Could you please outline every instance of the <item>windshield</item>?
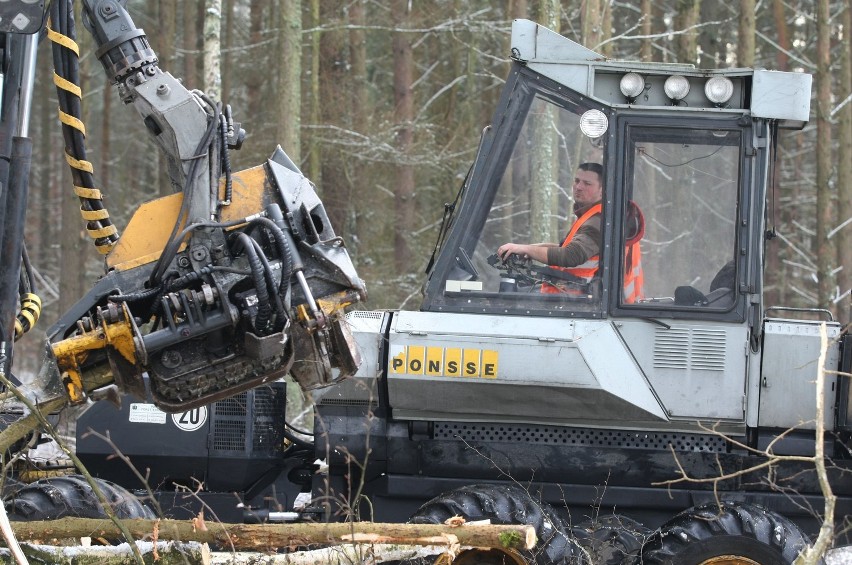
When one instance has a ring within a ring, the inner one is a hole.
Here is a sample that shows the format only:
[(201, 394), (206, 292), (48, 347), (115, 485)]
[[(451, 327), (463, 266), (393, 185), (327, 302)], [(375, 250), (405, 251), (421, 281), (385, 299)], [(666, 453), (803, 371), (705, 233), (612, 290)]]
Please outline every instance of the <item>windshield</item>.
[[(524, 120), (516, 131), (515, 143), (497, 165), (498, 172), (493, 177), (493, 197), (477, 239), (469, 239), (456, 251), (456, 265), (445, 282), (443, 297), (464, 310), (509, 312), (520, 309), (524, 312), (543, 310), (549, 313), (570, 312), (596, 312), (600, 310), (601, 286), (598, 264), (602, 237), (602, 219), (600, 199), (605, 175), (601, 164), (604, 152), (603, 139), (588, 139), (580, 130), (580, 118), (588, 108), (537, 92), (531, 99)], [(548, 265), (546, 254), (559, 255), (562, 244), (578, 220), (577, 210), (598, 206), (586, 219), (584, 230), (573, 236), (586, 244), (582, 254), (556, 268)], [(545, 255), (534, 261), (533, 253), (521, 251), (517, 246), (537, 245)], [(501, 252), (509, 244), (513, 244), (512, 252)]]

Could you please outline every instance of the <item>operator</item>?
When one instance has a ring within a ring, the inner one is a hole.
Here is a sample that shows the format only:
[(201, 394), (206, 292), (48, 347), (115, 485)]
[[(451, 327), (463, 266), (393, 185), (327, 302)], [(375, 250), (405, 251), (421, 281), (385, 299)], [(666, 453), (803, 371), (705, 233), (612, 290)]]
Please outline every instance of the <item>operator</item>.
[[(574, 212), (577, 218), (561, 245), (547, 242), (531, 244), (505, 243), (496, 250), (498, 255), (504, 262), (513, 254), (532, 259), (567, 272), (584, 283), (589, 283), (599, 275), (599, 258), (601, 243), (603, 168), (599, 163), (586, 162), (579, 165), (573, 182)], [(627, 233), (624, 281), (624, 298), (626, 303), (632, 303), (642, 296), (643, 277), (641, 267), (641, 253), (638, 242), (644, 234), (644, 219), (640, 209), (630, 200), (628, 207), (625, 233)], [(563, 293), (567, 290), (545, 282), (540, 290), (544, 293)]]

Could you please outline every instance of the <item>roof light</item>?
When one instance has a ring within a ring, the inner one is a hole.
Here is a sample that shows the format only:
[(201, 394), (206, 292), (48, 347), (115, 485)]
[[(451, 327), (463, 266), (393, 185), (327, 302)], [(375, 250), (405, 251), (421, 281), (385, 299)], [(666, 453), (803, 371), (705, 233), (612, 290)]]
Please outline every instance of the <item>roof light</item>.
[(601, 137), (608, 130), (608, 118), (601, 110), (593, 109), (585, 112), (580, 119), (580, 128), (583, 134), (592, 139)]
[(674, 75), (667, 78), (664, 84), (664, 92), (672, 101), (679, 101), (685, 98), (688, 94), (690, 90), (690, 85), (688, 79), (681, 75)]
[(728, 77), (716, 76), (709, 79), (705, 84), (705, 96), (713, 103), (719, 105), (723, 104), (730, 99), (733, 93), (733, 83)]
[(620, 81), (620, 89), (623, 95), (630, 100), (634, 99), (640, 95), (645, 89), (645, 82), (643, 77), (639, 74), (631, 71), (623, 76)]

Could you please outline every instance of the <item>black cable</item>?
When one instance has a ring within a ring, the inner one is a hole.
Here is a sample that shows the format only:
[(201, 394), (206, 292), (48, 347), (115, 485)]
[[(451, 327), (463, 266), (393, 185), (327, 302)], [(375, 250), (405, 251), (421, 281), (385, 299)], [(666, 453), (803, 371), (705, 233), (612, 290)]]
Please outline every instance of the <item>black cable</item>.
[[(210, 148), (212, 135), (217, 130), (218, 112), (214, 104), (212, 112), (208, 111), (209, 121), (207, 129), (196, 148), (193, 159), (188, 170), (183, 190), (183, 198), (180, 211), (165, 249), (175, 248), (166, 262), (167, 253), (162, 253), (150, 275), (149, 282), (150, 286), (156, 285), (159, 281), (172, 258), (182, 242), (182, 238), (175, 246), (175, 238), (182, 224), (186, 221), (195, 186), (195, 181), (198, 165), (201, 159), (197, 157), (205, 155), (210, 156)], [(210, 101), (207, 97), (203, 96), (204, 101)]]
[[(282, 304), (280, 295), (275, 290), (275, 284), (274, 275), (267, 257), (259, 243), (254, 238), (248, 237), (253, 242), (258, 258), (262, 262), (267, 287), (267, 291), (273, 298), (275, 313), (276, 311), (277, 320), (286, 319), (286, 313)], [(277, 326), (277, 321), (275, 325)]]
[(25, 242), (22, 247), (21, 263), (22, 267), (21, 272), (22, 283), (25, 285), (24, 290), (33, 294), (38, 294), (36, 282), (33, 269), (30, 260)]
[(278, 288), (277, 295), (284, 297), (283, 312), (281, 312), (275, 326), (275, 331), (281, 331), (286, 324), (287, 316), (290, 306), (291, 279), (294, 271), (292, 253), (290, 247), (289, 239), (281, 227), (268, 218), (256, 218), (250, 222), (253, 229), (260, 226), (267, 228), (272, 234), (282, 262), (280, 283)]
[(265, 280), (262, 263), (257, 255), (254, 245), (254, 240), (244, 233), (235, 233), (233, 239), (234, 242), (239, 244), (245, 253), (251, 269), (256, 291), (256, 297), (258, 301), (258, 311), (255, 318), (255, 322), (254, 326), (255, 332), (258, 336), (268, 335), (268, 328), (272, 312)]
[[(200, 222), (187, 226), (181, 230), (177, 236), (171, 238), (164, 248), (160, 258), (167, 267), (170, 264), (187, 235), (192, 231), (196, 229), (209, 228), (221, 228), (223, 229), (236, 226), (247, 222), (248, 221), (244, 218), (227, 222)], [(148, 283), (153, 286), (157, 284), (154, 280), (154, 274), (153, 270)]]
[(287, 427), (288, 427), (297, 433), (303, 435), (308, 436), (312, 436), (313, 434), (309, 432), (301, 430), (285, 420), (284, 422)]
[(294, 444), (300, 446), (304, 448), (312, 449), (315, 445), (312, 443), (302, 439), (287, 431), (286, 427), (281, 430), (284, 437), (289, 440)]

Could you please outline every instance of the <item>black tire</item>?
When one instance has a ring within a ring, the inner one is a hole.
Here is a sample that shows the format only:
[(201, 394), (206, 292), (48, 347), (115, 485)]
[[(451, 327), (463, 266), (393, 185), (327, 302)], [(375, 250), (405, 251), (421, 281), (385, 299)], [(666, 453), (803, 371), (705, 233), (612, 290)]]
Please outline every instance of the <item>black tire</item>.
[(588, 553), (590, 561), (596, 565), (625, 565), (635, 562), (643, 544), (650, 535), (652, 531), (639, 522), (623, 515), (613, 514), (580, 523), (571, 530), (579, 543)]
[(536, 546), (531, 552), (521, 552), (524, 558), (541, 565), (580, 565), (586, 562), (581, 558), (582, 550), (565, 530), (562, 521), (548, 504), (536, 502), (524, 489), (514, 485), (477, 484), (463, 487), (443, 494), (425, 503), (410, 519), (409, 523), (430, 524), (440, 524), (454, 516), (460, 516), (468, 521), (489, 519), (493, 524), (526, 524), (534, 527), (538, 541)]
[[(82, 475), (70, 475), (44, 479), (25, 485), (4, 499), (4, 505), (10, 520), (19, 521), (52, 520), (65, 517), (106, 518), (107, 516), (94, 491)], [(99, 488), (109, 502), (116, 517), (120, 519), (155, 519), (154, 512), (123, 487), (102, 479), (94, 479)]]
[(722, 556), (728, 556), (726, 563), (741, 563), (745, 565), (790, 565), (808, 544), (808, 537), (790, 520), (758, 505), (740, 502), (722, 502), (720, 507), (714, 503), (696, 507), (683, 512), (665, 524), (648, 539), (642, 548), (640, 561), (641, 565), (700, 565)]

